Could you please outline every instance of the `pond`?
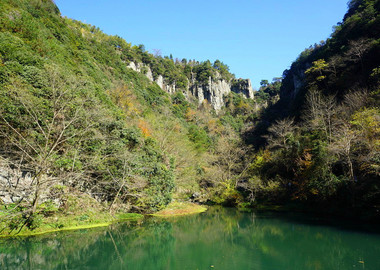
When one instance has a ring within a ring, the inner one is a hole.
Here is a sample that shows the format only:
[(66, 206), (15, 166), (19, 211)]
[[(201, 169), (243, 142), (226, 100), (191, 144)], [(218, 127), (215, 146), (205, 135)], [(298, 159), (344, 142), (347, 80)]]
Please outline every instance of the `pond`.
[(316, 218), (308, 218), (302, 215), (270, 213), (245, 213), (232, 209), (215, 207), (202, 214), (162, 219), (150, 217), (140, 221), (120, 223), (109, 227), (56, 233), (47, 235), (24, 238), (0, 239), (0, 269), (146, 269), (249, 269), (256, 270), (319, 269), (323, 270), (356, 269), (380, 269), (380, 236), (375, 227), (365, 230), (356, 224), (349, 224), (345, 222), (328, 224)]

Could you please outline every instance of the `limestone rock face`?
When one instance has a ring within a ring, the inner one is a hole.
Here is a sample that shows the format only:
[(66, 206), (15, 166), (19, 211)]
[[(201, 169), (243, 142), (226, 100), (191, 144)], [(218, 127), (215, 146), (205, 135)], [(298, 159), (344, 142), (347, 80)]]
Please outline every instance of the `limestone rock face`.
[(205, 99), (209, 102), (216, 112), (219, 112), (224, 105), (224, 96), (228, 95), (231, 92), (240, 93), (246, 98), (254, 99), (254, 95), (250, 79), (234, 79), (229, 82), (220, 78), (213, 80), (210, 77), (206, 85), (199, 85), (195, 82), (191, 87), (190, 85), (190, 90), (194, 96), (198, 98), (199, 104), (201, 104)]
[(291, 98), (294, 99), (295, 99), (296, 96), (301, 88), (302, 88), (304, 79), (305, 77), (305, 70), (302, 70), (295, 74), (294, 73), (293, 80), (294, 90), (291, 94)]
[(134, 62), (130, 62), (127, 67), (130, 68), (135, 71), (140, 72), (140, 68), (139, 70)]
[(254, 99), (254, 95), (252, 86), (251, 81), (250, 79), (238, 79), (240, 80), (235, 80), (233, 83), (232, 88), (231, 90), (236, 93), (241, 93), (246, 97), (252, 99)]
[[(229, 81), (223, 80), (218, 73), (213, 80), (210, 76), (207, 83), (201, 83), (195, 80), (189, 81), (185, 95), (187, 98), (189, 93), (198, 99), (199, 105), (206, 99), (217, 112), (219, 112), (224, 105), (224, 96), (228, 95), (231, 92), (242, 94), (246, 98), (254, 99), (254, 95), (250, 79), (233, 79)], [(136, 71), (144, 74), (150, 81), (155, 82), (163, 90), (170, 94), (174, 94), (176, 91), (176, 87), (175, 83), (171, 84), (166, 83), (162, 75), (160, 75), (155, 79), (149, 66), (144, 64), (131, 62), (128, 67)]]
[(161, 89), (164, 89), (164, 81), (162, 75), (159, 75), (156, 81), (156, 82)]
[(22, 199), (29, 201), (32, 195), (33, 190), (31, 189), (32, 185), (33, 178), (29, 173), (25, 173), (19, 170), (13, 169), (9, 167), (5, 167), (4, 165), (0, 163), (0, 203), (4, 203), (7, 204), (16, 202)]
[(224, 106), (224, 102), (223, 97), (231, 92), (231, 87), (230, 83), (224, 80), (218, 79), (213, 81), (210, 76), (207, 85), (199, 85), (195, 83), (193, 86), (190, 86), (190, 90), (193, 96), (197, 97), (200, 105), (206, 99), (217, 112)]
[(162, 90), (164, 90), (170, 94), (174, 94), (176, 90), (176, 85), (174, 84), (170, 85), (166, 85), (165, 89)]
[[(21, 200), (25, 202), (31, 203), (33, 201), (36, 188), (35, 179), (31, 172), (25, 171), (19, 168), (15, 168), (9, 165), (9, 164), (5, 159), (0, 161), (0, 204), (3, 203), (8, 204), (17, 202)], [(51, 186), (47, 186), (46, 183), (64, 184), (60, 181), (50, 176), (45, 175), (41, 180), (43, 184), (39, 198), (39, 201), (42, 202), (52, 198), (50, 195), (51, 191)], [(57, 200), (53, 200), (58, 206), (61, 202)]]
[(305, 81), (305, 71), (309, 68), (311, 67), (312, 63), (305, 63), (303, 68), (294, 68), (288, 71), (288, 73), (287, 77), (289, 77), (291, 81), (290, 87), (282, 88), (281, 87), (280, 97), (283, 98), (287, 98), (291, 100), (295, 100), (300, 90), (304, 87)]
[(146, 74), (145, 74), (147, 78), (151, 81), (155, 81), (154, 80), (153, 74), (150, 68), (148, 66), (147, 70)]
[(155, 79), (154, 80), (153, 74), (149, 66), (146, 65), (142, 63), (138, 63), (130, 62), (127, 67), (137, 72), (143, 73), (150, 81), (155, 82), (156, 82), (159, 87), (163, 90), (171, 94), (175, 93), (176, 87), (175, 83), (173, 84), (166, 84), (162, 75), (160, 75)]

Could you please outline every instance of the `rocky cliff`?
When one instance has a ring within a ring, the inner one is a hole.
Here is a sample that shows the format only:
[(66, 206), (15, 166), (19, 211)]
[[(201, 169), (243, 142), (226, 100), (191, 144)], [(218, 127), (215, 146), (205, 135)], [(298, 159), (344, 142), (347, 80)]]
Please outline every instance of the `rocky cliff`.
[[(200, 105), (206, 99), (217, 112), (219, 112), (224, 105), (224, 96), (228, 95), (231, 92), (240, 93), (246, 98), (254, 99), (254, 95), (250, 79), (232, 79), (229, 81), (224, 80), (218, 73), (212, 78), (210, 76), (207, 82), (200, 82), (194, 79), (190, 81), (188, 80), (187, 88), (184, 94), (187, 98), (191, 95), (197, 99)], [(154, 78), (150, 67), (142, 63), (136, 63), (132, 62), (127, 66), (135, 71), (136, 71), (144, 74), (150, 80), (157, 83), (160, 87), (163, 90), (170, 94), (176, 93), (176, 83), (170, 84), (166, 83), (164, 78), (161, 74)]]
[(311, 65), (310, 63), (306, 63), (304, 66), (300, 67), (294, 67), (287, 71), (285, 79), (283, 81), (283, 86), (280, 93), (281, 98), (289, 100), (295, 100), (298, 94), (305, 86), (305, 72)]
[(194, 80), (190, 86), (190, 90), (193, 96), (197, 97), (200, 105), (204, 100), (207, 100), (215, 110), (217, 113), (224, 105), (224, 96), (228, 95), (230, 92), (241, 93), (244, 97), (252, 99), (254, 98), (253, 90), (249, 79), (238, 79), (240, 80), (233, 79), (229, 81), (224, 80), (217, 76), (214, 80), (210, 77), (207, 84), (200, 84)]
[(134, 62), (130, 62), (128, 66), (130, 68), (134, 70), (135, 71), (145, 74), (145, 75), (150, 81), (155, 82), (156, 82), (161, 89), (169, 93), (169, 94), (173, 94), (176, 90), (176, 85), (174, 84), (169, 84), (165, 83), (164, 79), (162, 75), (160, 75), (156, 78), (153, 77), (153, 74), (149, 66), (146, 65), (142, 63), (139, 63), (135, 64)]

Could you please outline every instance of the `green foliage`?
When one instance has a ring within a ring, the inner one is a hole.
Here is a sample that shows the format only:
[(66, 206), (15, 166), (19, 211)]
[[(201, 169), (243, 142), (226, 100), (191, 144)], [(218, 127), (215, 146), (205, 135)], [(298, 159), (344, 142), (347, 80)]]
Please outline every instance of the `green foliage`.
[(235, 117), (230, 114), (231, 113), (227, 113), (222, 116), (221, 116), (220, 120), (223, 125), (232, 127), (234, 130), (240, 132), (244, 125), (244, 120), (240, 117)]
[(268, 80), (263, 80), (260, 82), (261, 86), (260, 88), (255, 94), (256, 101), (260, 104), (265, 103), (269, 103), (268, 105), (276, 102), (279, 96), (282, 83), (281, 84), (282, 79), (280, 78), (273, 78), (272, 82), (270, 84)]
[(196, 81), (203, 85), (208, 84), (208, 82), (210, 78), (213, 79), (215, 78), (215, 73), (210, 61), (206, 61), (202, 63), (201, 64), (194, 67), (194, 71), (196, 74)]
[(188, 132), (188, 136), (191, 142), (192, 141), (194, 143), (196, 148), (200, 151), (204, 151), (208, 149), (211, 145), (211, 140), (207, 133), (204, 129), (192, 124), (189, 127)]
[(170, 104), (169, 103), (169, 99), (168, 94), (163, 91), (158, 85), (151, 85), (144, 89), (145, 91), (140, 93), (144, 101), (148, 104), (154, 107), (158, 107), (166, 105)]
[(189, 109), (194, 107), (193, 105), (188, 102), (183, 94), (183, 93), (178, 91), (170, 98), (172, 98), (173, 108), (173, 112), (177, 117), (184, 118)]
[[(231, 205), (252, 205), (258, 202), (282, 202), (295, 201), (321, 207), (335, 201), (337, 206), (372, 207), (378, 201), (379, 151), (379, 115), (376, 91), (379, 82), (378, 1), (351, 1), (347, 15), (329, 39), (306, 49), (284, 74), (284, 78), (276, 78), (271, 82), (262, 80), (255, 102), (233, 92), (225, 97), (226, 106), (216, 115), (205, 102), (198, 111), (197, 105), (184, 96), (190, 81), (205, 85), (211, 80), (225, 80), (237, 86), (244, 81), (234, 79), (227, 66), (219, 60), (201, 62), (149, 54), (143, 45), (134, 46), (117, 36), (108, 36), (95, 27), (60, 16), (58, 8), (50, 0), (4, 0), (0, 8), (0, 144), (3, 158), (20, 165), (37, 178), (41, 175), (47, 179), (62, 179), (65, 186), (93, 194), (112, 210), (118, 207), (124, 211), (147, 212), (157, 211), (169, 203), (174, 192), (189, 197), (199, 192), (199, 200)], [(15, 230), (24, 225), (32, 229), (40, 226), (41, 219), (61, 211), (48, 200), (34, 211), (30, 204), (15, 207), (12, 213), (32, 213), (17, 215), (9, 221), (9, 227)], [(143, 73), (151, 71), (154, 79), (161, 75), (165, 83), (176, 87), (177, 91), (171, 96), (143, 75), (126, 67), (131, 62), (144, 64), (141, 68)], [(238, 137), (243, 131), (245, 140), (267, 138), (267, 145), (261, 144), (256, 148), (266, 148), (246, 155), (247, 149)], [(372, 92), (369, 98), (358, 98), (355, 106), (346, 95), (353, 86), (366, 87)], [(67, 198), (67, 209), (71, 211), (88, 204), (93, 198), (76, 199), (79, 195)], [(312, 87), (320, 94), (314, 104), (306, 104), (305, 97)], [(65, 191), (56, 188), (47, 180), (46, 187), (34, 186), (35, 190), (49, 188), (61, 195)], [(94, 217), (88, 212), (79, 214), (77, 222), (83, 222)], [(295, 116), (295, 124), (285, 126), (288, 115)], [(295, 92), (294, 81), (299, 82)]]
[(230, 81), (233, 77), (234, 79), (234, 75), (229, 72), (229, 67), (219, 60), (215, 60), (214, 65), (213, 63), (213, 68), (217, 70), (223, 80)]
[[(257, 202), (270, 202), (280, 204), (295, 202), (316, 211), (327, 211), (350, 215), (360, 215), (365, 210), (368, 215), (375, 216), (379, 199), (378, 186), (379, 175), (378, 155), (379, 147), (378, 136), (378, 102), (379, 90), (378, 69), (380, 61), (378, 38), (380, 1), (375, 0), (349, 2), (349, 9), (342, 22), (338, 24), (330, 38), (317, 44), (312, 45), (301, 53), (289, 70), (285, 70), (282, 81), (277, 80), (270, 84), (266, 80), (262, 81), (260, 90), (255, 94), (257, 102), (269, 105), (266, 109), (262, 110), (258, 124), (245, 134), (253, 142), (256, 149), (248, 170), (247, 180), (239, 183), (247, 201), (253, 199)], [(270, 183), (276, 187), (268, 194), (265, 189)], [(286, 119), (294, 119), (294, 125), (286, 125)], [(280, 93), (280, 99), (276, 98)]]
[[(117, 36), (107, 36), (93, 26), (69, 19), (61, 17), (58, 9), (51, 0), (20, 1), (3, 1), (0, 10), (0, 91), (1, 113), (0, 124), (1, 136), (0, 141), (5, 157), (14, 160), (23, 160), (25, 165), (42, 171), (49, 177), (57, 177), (74, 187), (81, 185), (84, 190), (96, 190), (101, 200), (112, 201), (120, 188), (119, 196), (123, 202), (139, 207), (138, 211), (152, 211), (162, 207), (170, 201), (174, 183), (173, 167), (166, 168), (164, 162), (166, 158), (157, 144), (144, 137), (134, 121), (128, 121), (123, 111), (116, 106), (106, 92), (123, 80), (132, 91), (137, 100), (132, 101), (136, 108), (143, 108), (145, 113), (151, 110), (159, 111), (171, 105), (170, 97), (156, 85), (150, 83), (147, 78), (127, 68), (125, 62), (140, 61), (155, 64), (154, 57), (147, 53), (142, 46), (132, 46)], [(186, 89), (186, 81), (172, 61), (165, 64), (177, 72), (168, 77), (178, 80), (180, 86)], [(125, 185), (120, 189), (128, 170), (133, 177), (133, 186), (128, 190)], [(40, 206), (44, 215), (54, 211), (46, 202)], [(117, 157), (130, 156), (127, 170)], [(30, 227), (38, 226), (36, 217)], [(86, 184), (80, 184), (79, 179), (86, 179)]]
[(40, 205), (39, 204), (39, 209), (38, 209), (40, 213), (41, 214), (46, 217), (54, 215), (59, 209), (53, 201), (50, 200), (45, 202)]
[(241, 194), (236, 189), (233, 183), (233, 181), (229, 180), (225, 181), (222, 181), (218, 186), (214, 188), (213, 193), (211, 199), (214, 203), (226, 206), (236, 206), (242, 202), (243, 198)]

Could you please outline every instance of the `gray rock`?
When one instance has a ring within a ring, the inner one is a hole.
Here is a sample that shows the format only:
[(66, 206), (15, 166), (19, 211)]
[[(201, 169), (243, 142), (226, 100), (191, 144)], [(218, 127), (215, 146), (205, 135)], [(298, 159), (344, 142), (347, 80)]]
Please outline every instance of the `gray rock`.
[[(10, 166), (6, 159), (0, 159), (0, 204), (2, 203), (7, 204), (19, 202), (21, 200), (25, 202), (33, 202), (36, 187), (35, 183), (35, 179), (34, 175), (30, 172), (17, 167)], [(62, 184), (58, 180), (52, 177), (48, 176), (44, 176), (40, 181), (44, 183), (42, 187), (42, 192), (40, 195), (40, 202), (44, 202), (50, 198), (50, 187), (54, 184)], [(51, 184), (47, 187), (46, 183)]]
[[(254, 95), (250, 79), (234, 79), (230, 81), (223, 80), (219, 74), (216, 74), (214, 81), (211, 76), (206, 84), (202, 84), (198, 82), (194, 79), (191, 81), (189, 81), (188, 89), (186, 89), (185, 95), (188, 99), (190, 94), (198, 99), (199, 105), (203, 103), (206, 99), (215, 110), (218, 113), (224, 105), (224, 96), (228, 95), (231, 92), (240, 93), (246, 98), (254, 99)], [(170, 84), (166, 83), (162, 75), (159, 75), (156, 80), (154, 80), (152, 72), (149, 66), (142, 63), (136, 63), (132, 62), (126, 67), (128, 67), (135, 71), (139, 72), (146, 71), (144, 75), (152, 82), (156, 82), (159, 87), (163, 90), (170, 94), (176, 93), (176, 83)]]
[(155, 82), (156, 82), (161, 89), (164, 89), (164, 81), (162, 75), (159, 75), (156, 80)]
[(252, 87), (251, 80), (249, 79), (241, 79), (235, 80), (237, 79), (233, 80), (233, 81), (231, 90), (236, 93), (241, 93), (247, 98), (254, 99), (254, 95)]
[(150, 68), (151, 67), (147, 67), (147, 71), (146, 74), (145, 74), (148, 79), (153, 82), (154, 80), (152, 72)]

